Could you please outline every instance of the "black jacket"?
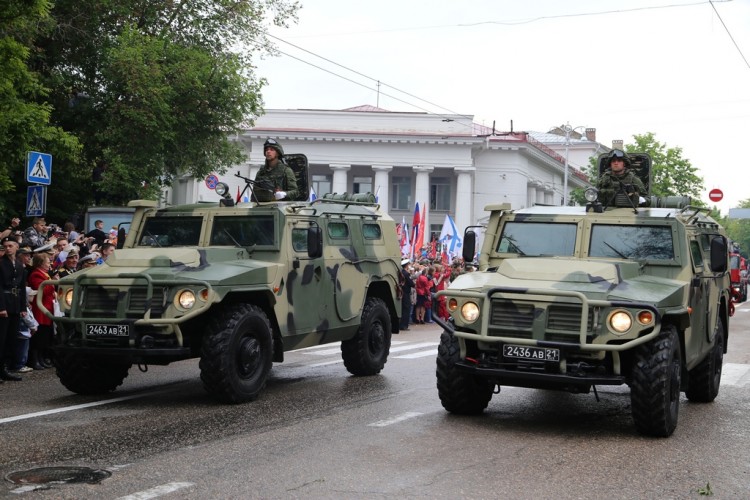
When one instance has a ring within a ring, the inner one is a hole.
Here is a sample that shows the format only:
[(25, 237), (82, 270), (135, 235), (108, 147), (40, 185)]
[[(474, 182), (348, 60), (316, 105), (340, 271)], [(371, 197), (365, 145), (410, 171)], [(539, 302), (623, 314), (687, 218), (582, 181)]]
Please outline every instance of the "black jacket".
[(18, 314), (26, 309), (27, 298), (26, 295), (26, 280), (25, 276), (26, 272), (22, 263), (18, 260), (13, 261), (5, 255), (0, 260), (0, 311), (5, 310), (9, 314)]

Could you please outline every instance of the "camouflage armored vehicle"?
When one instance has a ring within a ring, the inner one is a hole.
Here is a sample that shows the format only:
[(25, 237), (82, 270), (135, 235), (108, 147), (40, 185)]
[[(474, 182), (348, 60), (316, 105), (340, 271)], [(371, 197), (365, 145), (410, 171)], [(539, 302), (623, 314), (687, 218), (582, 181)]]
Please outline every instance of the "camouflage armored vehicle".
[[(587, 207), (535, 207), (513, 211), (508, 204), (487, 206), (490, 216), (480, 253), (478, 271), (461, 275), (441, 294), (446, 297), (451, 320), (439, 323), (444, 328), (437, 356), (437, 386), (442, 406), (451, 413), (480, 414), (503, 385), (586, 393), (600, 385), (629, 385), (633, 419), (639, 433), (668, 437), (677, 425), (681, 391), (694, 402), (711, 402), (718, 396), (723, 356), (727, 349), (730, 303), (727, 240), (721, 227), (700, 208), (690, 206), (687, 198), (658, 199), (642, 195), (641, 203), (628, 202), (629, 186), (620, 186), (616, 206), (603, 206), (597, 199), (597, 189), (587, 191)], [(645, 155), (632, 155), (633, 163), (648, 192), (651, 160)], [(469, 227), (465, 235), (464, 258), (471, 262), (475, 252), (476, 233)]]
[[(392, 333), (398, 333), (400, 302), (397, 298), (400, 252), (393, 220), (380, 210), (373, 195), (338, 195), (312, 201), (234, 203), (223, 183), (216, 188), (225, 198), (219, 202), (157, 209), (153, 201), (133, 201), (128, 205), (136, 209), (126, 241), (104, 264), (57, 281), (63, 317), (55, 317), (60, 334), (56, 352), (57, 375), (66, 388), (81, 395), (112, 391), (122, 383), (132, 365), (163, 365), (191, 358), (200, 358), (201, 378), (208, 392), (222, 402), (237, 403), (255, 399), (265, 386), (273, 362), (282, 362), (286, 351), (340, 341), (344, 365), (354, 376), (379, 374), (388, 358)], [(306, 182), (299, 198), (308, 199)]]

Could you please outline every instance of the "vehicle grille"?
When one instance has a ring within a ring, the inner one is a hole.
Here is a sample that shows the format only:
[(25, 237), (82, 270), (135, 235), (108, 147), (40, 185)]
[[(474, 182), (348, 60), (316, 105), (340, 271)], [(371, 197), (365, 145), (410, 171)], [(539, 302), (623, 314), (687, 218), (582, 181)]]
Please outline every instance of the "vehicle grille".
[[(491, 301), (491, 308), (488, 335), (495, 336), (552, 341), (578, 343), (582, 308), (580, 304), (532, 304), (503, 299)], [(592, 340), (593, 308), (588, 310), (587, 329), (587, 342)]]
[[(100, 317), (113, 318), (117, 317), (136, 318), (143, 318), (147, 308), (147, 287), (130, 287), (126, 288), (89, 286), (84, 289), (84, 301), (81, 313), (82, 317)], [(161, 318), (164, 311), (166, 290), (155, 287), (151, 303), (151, 318)]]

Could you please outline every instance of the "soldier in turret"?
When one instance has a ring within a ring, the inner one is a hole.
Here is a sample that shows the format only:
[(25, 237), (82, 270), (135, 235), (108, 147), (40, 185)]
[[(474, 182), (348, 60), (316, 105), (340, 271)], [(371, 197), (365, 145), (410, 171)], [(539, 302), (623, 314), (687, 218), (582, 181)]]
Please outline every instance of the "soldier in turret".
[(616, 201), (618, 195), (623, 195), (629, 197), (633, 206), (638, 206), (640, 198), (647, 195), (644, 184), (634, 171), (628, 168), (630, 165), (630, 160), (625, 152), (615, 149), (610, 152), (607, 162), (608, 168), (601, 174), (597, 187), (599, 191), (599, 199), (602, 204), (606, 206), (612, 206), (617, 205)]
[[(298, 188), (296, 178), (294, 172), (283, 160), (284, 153), (282, 147), (276, 140), (269, 138), (264, 144), (265, 165), (260, 170), (256, 176), (255, 180), (257, 184), (254, 188), (255, 197), (261, 202), (272, 201), (282, 201), (295, 200), (298, 196)], [(270, 189), (272, 185), (274, 189)]]

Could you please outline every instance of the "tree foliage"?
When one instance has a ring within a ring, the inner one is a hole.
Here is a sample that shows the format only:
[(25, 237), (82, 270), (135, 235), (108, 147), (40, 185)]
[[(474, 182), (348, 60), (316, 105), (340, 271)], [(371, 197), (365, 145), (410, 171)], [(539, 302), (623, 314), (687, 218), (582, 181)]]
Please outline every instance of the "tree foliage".
[[(274, 51), (264, 31), (268, 24), (284, 25), (295, 18), (299, 6), (296, 0), (181, 0), (158, 2), (143, 0), (35, 0), (28, 2), (0, 0), (0, 145), (13, 144), (13, 152), (0, 159), (0, 193), (6, 192), (12, 205), (22, 208), (26, 190), (12, 190), (26, 184), (21, 166), (27, 150), (34, 150), (53, 154), (53, 178), (47, 203), (68, 213), (91, 204), (95, 189), (107, 193), (102, 203), (119, 204), (135, 197), (156, 198), (162, 186), (182, 175), (201, 177), (212, 171), (222, 172), (243, 159), (242, 149), (229, 138), (262, 112), (261, 89), (266, 82), (255, 74), (251, 57)], [(92, 171), (106, 169), (101, 183), (93, 186)]]
[(693, 204), (702, 205), (700, 197), (704, 187), (703, 178), (697, 174), (697, 168), (692, 166), (691, 162), (687, 159), (682, 157), (682, 148), (678, 147), (670, 148), (656, 140), (654, 133), (649, 132), (645, 134), (633, 136), (634, 142), (624, 146), (627, 153), (644, 152), (649, 154), (652, 160), (651, 194), (655, 196), (690, 196)]
[(80, 148), (76, 139), (50, 123), (52, 108), (46, 101), (47, 90), (41, 83), (37, 74), (27, 66), (34, 47), (33, 40), (50, 27), (51, 19), (49, 15), (50, 4), (47, 0), (19, 1), (0, 1), (0, 152), (0, 211), (3, 217), (20, 216), (25, 203), (26, 190), (25, 169), (27, 151), (51, 152), (58, 160), (75, 164)]
[[(724, 226), (730, 239), (739, 244), (742, 253), (747, 259), (750, 254), (750, 219), (730, 219), (728, 217), (717, 218), (717, 221), (723, 226)], [(738, 208), (743, 208), (750, 209), (750, 199), (741, 200)]]

